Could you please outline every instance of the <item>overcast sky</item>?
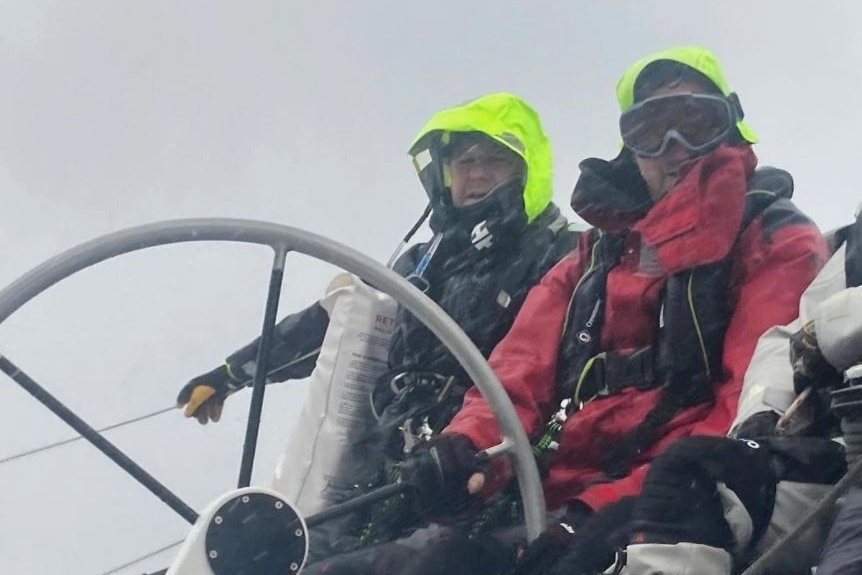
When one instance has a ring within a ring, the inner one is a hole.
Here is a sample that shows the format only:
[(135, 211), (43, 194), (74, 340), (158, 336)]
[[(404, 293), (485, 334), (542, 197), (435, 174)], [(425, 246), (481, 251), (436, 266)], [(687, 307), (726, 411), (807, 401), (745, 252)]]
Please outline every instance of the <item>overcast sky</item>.
[[(405, 151), (432, 112), (492, 90), (520, 93), (539, 111), (554, 148), (556, 201), (571, 218), (568, 200), (582, 158), (614, 156), (618, 140), (615, 82), (628, 65), (645, 54), (677, 44), (700, 43), (716, 52), (761, 142), (755, 147), (762, 163), (784, 167), (796, 177), (796, 202), (825, 230), (847, 223), (862, 197), (856, 180), (862, 115), (855, 99), (862, 91), (861, 7), (852, 1), (794, 5), (781, 1), (514, 2), (510, 1), (218, 1), (0, 0), (0, 287), (43, 260), (81, 241), (133, 225), (178, 217), (223, 216), (269, 220), (319, 232), (384, 261), (426, 202)], [(265, 248), (196, 244), (145, 251), (87, 270), (36, 299), (0, 327), (0, 350), (97, 427), (166, 408), (186, 379), (211, 368), (260, 329), (270, 255)], [(183, 537), (186, 524), (86, 444), (79, 443), (0, 465), (0, 573), (96, 575)], [(231, 397), (222, 423), (204, 428), (172, 412), (108, 435), (197, 509), (236, 482), (247, 397)], [(0, 459), (73, 435), (65, 426), (6, 379), (0, 382)], [(302, 383), (270, 388), (256, 482), (265, 483), (304, 395)], [(293, 255), (289, 260), (281, 311), (295, 309), (317, 297), (334, 270)], [(169, 553), (117, 572), (135, 573), (167, 566)]]

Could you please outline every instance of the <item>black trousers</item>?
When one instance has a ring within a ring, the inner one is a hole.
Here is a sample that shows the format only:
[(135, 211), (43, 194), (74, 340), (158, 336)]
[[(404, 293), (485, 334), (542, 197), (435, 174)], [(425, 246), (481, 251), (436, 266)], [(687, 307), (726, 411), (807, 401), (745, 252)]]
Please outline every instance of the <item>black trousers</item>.
[(402, 539), (327, 558), (311, 557), (302, 575), (491, 575), (507, 573), (514, 565), (518, 552), (526, 546), (526, 529), (522, 526), (501, 527), (471, 539), (466, 528), (459, 526), (447, 526), (431, 524)]

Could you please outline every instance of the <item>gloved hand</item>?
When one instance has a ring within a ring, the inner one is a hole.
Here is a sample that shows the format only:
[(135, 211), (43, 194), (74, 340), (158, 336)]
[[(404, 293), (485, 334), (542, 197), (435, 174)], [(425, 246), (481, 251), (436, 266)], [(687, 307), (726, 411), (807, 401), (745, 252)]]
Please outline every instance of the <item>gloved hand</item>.
[(590, 575), (600, 572), (613, 562), (614, 552), (619, 548), (624, 548), (628, 541), (630, 519), (635, 497), (625, 497), (595, 513), (579, 501), (571, 506), (569, 511), (558, 524), (549, 527), (526, 548), (510, 575)]
[(229, 395), (243, 388), (242, 383), (233, 379), (229, 373), (226, 364), (192, 379), (182, 388), (177, 397), (177, 408), (185, 407), (184, 413), (185, 417), (195, 417), (200, 424), (206, 424), (210, 421), (217, 422), (221, 416), (225, 400)]
[(750, 541), (738, 542), (747, 545), (757, 540), (768, 525), (774, 504), (776, 479), (769, 450), (750, 440), (739, 440), (721, 437), (692, 436), (678, 441), (653, 461), (644, 481), (642, 490), (633, 512), (633, 543), (652, 543), (673, 544), (681, 542), (697, 543), (732, 551), (737, 547), (736, 536), (724, 517), (724, 507), (717, 488), (717, 482), (721, 481), (737, 495), (752, 521), (753, 531)]
[(798, 395), (807, 387), (821, 389), (836, 386), (843, 382), (843, 376), (824, 357), (818, 343), (814, 322), (810, 321), (790, 337), (790, 359), (793, 369), (794, 390)]
[(478, 454), (470, 440), (459, 434), (446, 434), (433, 437), (430, 441), (419, 443), (401, 465), (401, 481), (414, 487), (418, 504), (423, 512), (433, 512), (451, 513), (465, 508), (472, 503), (471, 490), (474, 494), (478, 489), (468, 490), (468, 481), (474, 484), (478, 481), (473, 476), (483, 472)]
[(520, 556), (517, 564), (510, 575), (534, 575), (545, 574), (563, 555), (570, 544), (574, 542), (576, 530), (592, 512), (586, 505), (576, 501), (567, 513), (562, 517), (560, 521), (547, 527), (537, 538), (530, 543)]

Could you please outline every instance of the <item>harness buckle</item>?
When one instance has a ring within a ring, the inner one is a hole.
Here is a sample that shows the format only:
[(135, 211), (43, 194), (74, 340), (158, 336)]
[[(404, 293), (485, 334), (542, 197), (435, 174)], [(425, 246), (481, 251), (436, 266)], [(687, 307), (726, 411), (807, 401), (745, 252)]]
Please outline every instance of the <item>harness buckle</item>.
[(595, 395), (602, 397), (606, 397), (612, 395), (611, 390), (608, 385), (608, 380), (605, 367), (607, 358), (607, 352), (601, 352), (593, 357), (588, 376), (592, 377), (594, 383)]
[(390, 388), (396, 395), (408, 388), (425, 387), (438, 387), (446, 383), (449, 378), (439, 373), (427, 371), (405, 371), (393, 376), (390, 380)]
[(660, 383), (656, 377), (655, 354), (654, 346), (645, 346), (630, 353), (610, 352), (602, 352), (594, 356), (590, 361), (590, 367), (586, 375), (593, 383), (593, 394), (600, 397), (606, 397), (620, 393), (625, 389), (631, 387), (643, 391), (655, 388)]

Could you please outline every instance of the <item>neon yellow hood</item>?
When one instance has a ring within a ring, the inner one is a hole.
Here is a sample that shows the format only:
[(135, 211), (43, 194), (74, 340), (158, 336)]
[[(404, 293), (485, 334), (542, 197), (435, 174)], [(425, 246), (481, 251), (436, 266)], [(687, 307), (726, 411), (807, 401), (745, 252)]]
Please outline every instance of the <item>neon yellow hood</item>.
[[(728, 96), (732, 93), (716, 56), (706, 49), (698, 46), (683, 46), (664, 50), (648, 56), (638, 61), (627, 70), (617, 84), (617, 97), (621, 112), (628, 110), (634, 104), (634, 86), (639, 75), (649, 64), (661, 60), (668, 60), (681, 63), (701, 73), (711, 80), (724, 96)], [(757, 137), (755, 133), (743, 120), (739, 120), (736, 125), (741, 136), (747, 141), (752, 144), (757, 142)]]
[(527, 221), (531, 222), (548, 207), (552, 199), (552, 155), (549, 142), (542, 128), (538, 114), (525, 102), (516, 96), (506, 93), (492, 93), (439, 112), (428, 121), (415, 139), (409, 151), (421, 180), (431, 198), (438, 192), (435, 188), (446, 185), (438, 178), (429, 177), (427, 171), (441, 171), (439, 164), (440, 145), (446, 145), (452, 132), (481, 132), (520, 155), (524, 160), (527, 167), (523, 196)]

